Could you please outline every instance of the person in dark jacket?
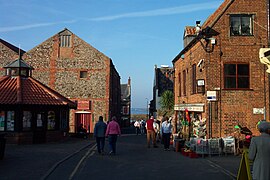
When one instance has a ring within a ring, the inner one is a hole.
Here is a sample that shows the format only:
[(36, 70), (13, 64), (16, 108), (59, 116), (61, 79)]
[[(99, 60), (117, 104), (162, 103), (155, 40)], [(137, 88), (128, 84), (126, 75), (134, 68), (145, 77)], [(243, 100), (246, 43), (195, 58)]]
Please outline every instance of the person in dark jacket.
[(106, 123), (103, 122), (103, 117), (101, 116), (99, 116), (99, 121), (95, 124), (94, 131), (94, 136), (96, 139), (97, 147), (99, 155), (100, 154), (104, 154), (105, 137), (106, 129), (107, 127)]

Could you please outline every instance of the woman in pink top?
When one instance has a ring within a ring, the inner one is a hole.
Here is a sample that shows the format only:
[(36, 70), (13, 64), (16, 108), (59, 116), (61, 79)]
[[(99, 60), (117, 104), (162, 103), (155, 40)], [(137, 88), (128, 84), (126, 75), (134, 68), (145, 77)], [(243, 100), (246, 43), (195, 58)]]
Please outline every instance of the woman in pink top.
[(106, 134), (105, 134), (108, 138), (110, 150), (109, 154), (111, 155), (116, 153), (116, 148), (117, 136), (121, 134), (120, 127), (119, 125), (116, 121), (116, 117), (114, 116), (113, 115), (112, 120), (107, 126)]

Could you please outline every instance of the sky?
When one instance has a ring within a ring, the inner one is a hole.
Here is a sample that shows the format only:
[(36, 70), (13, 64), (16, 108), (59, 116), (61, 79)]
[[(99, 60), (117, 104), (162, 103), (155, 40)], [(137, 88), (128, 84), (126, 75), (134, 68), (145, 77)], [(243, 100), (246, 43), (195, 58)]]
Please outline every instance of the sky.
[(154, 78), (154, 66), (168, 65), (172, 67), (172, 61), (183, 48), (183, 35), (185, 26), (195, 26), (196, 21), (201, 21), (201, 25), (219, 6), (224, 0), (75, 0), (23, 0), (0, 0), (0, 38), (26, 51), (30, 50), (44, 41), (66, 28), (110, 58), (111, 58), (121, 78), (121, 84), (126, 84), (129, 77), (131, 78), (132, 100), (132, 108), (146, 108), (149, 101), (153, 99), (152, 95)]

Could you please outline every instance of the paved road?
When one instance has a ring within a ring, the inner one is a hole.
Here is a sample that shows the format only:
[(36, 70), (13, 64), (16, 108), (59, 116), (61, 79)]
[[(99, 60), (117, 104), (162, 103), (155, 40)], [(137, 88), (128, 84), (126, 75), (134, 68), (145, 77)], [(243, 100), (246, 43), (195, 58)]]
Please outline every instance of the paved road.
[(4, 159), (0, 161), (0, 180), (13, 179), (46, 179), (50, 180), (57, 179), (130, 179), (190, 179), (201, 180), (205, 179), (209, 180), (214, 179), (234, 179), (237, 174), (240, 158), (232, 155), (219, 157), (220, 156), (193, 159), (183, 156), (179, 153), (172, 151), (164, 151), (161, 145), (157, 148), (152, 148), (148, 149), (146, 146), (146, 135), (123, 135), (118, 140), (116, 156), (110, 156), (107, 154), (103, 156), (97, 154), (94, 141), (93, 139), (89, 139), (67, 138), (64, 142), (29, 145), (7, 145)]
[(228, 156), (218, 157), (220, 156), (193, 159), (183, 156), (179, 153), (172, 151), (164, 151), (162, 145), (159, 145), (159, 148), (147, 148), (146, 143), (146, 136), (142, 135), (130, 135), (126, 136), (121, 136), (118, 140), (117, 149), (117, 153), (114, 157), (107, 154), (103, 155), (97, 154), (95, 146), (90, 146), (57, 167), (47, 178), (48, 180), (61, 179), (96, 179), (100, 180), (115, 179), (127, 179), (134, 180), (156, 179), (165, 180), (170, 179), (209, 180), (217, 180), (215, 179), (224, 180), (235, 179), (237, 173), (240, 160), (240, 157)]

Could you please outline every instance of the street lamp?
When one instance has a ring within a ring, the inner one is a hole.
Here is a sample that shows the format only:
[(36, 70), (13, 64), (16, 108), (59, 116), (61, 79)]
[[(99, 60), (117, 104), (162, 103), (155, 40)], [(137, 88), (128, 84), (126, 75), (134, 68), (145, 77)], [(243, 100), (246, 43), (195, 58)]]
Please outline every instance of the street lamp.
[(146, 121), (148, 118), (148, 98), (144, 98), (147, 100), (146, 107), (147, 112), (146, 117)]

